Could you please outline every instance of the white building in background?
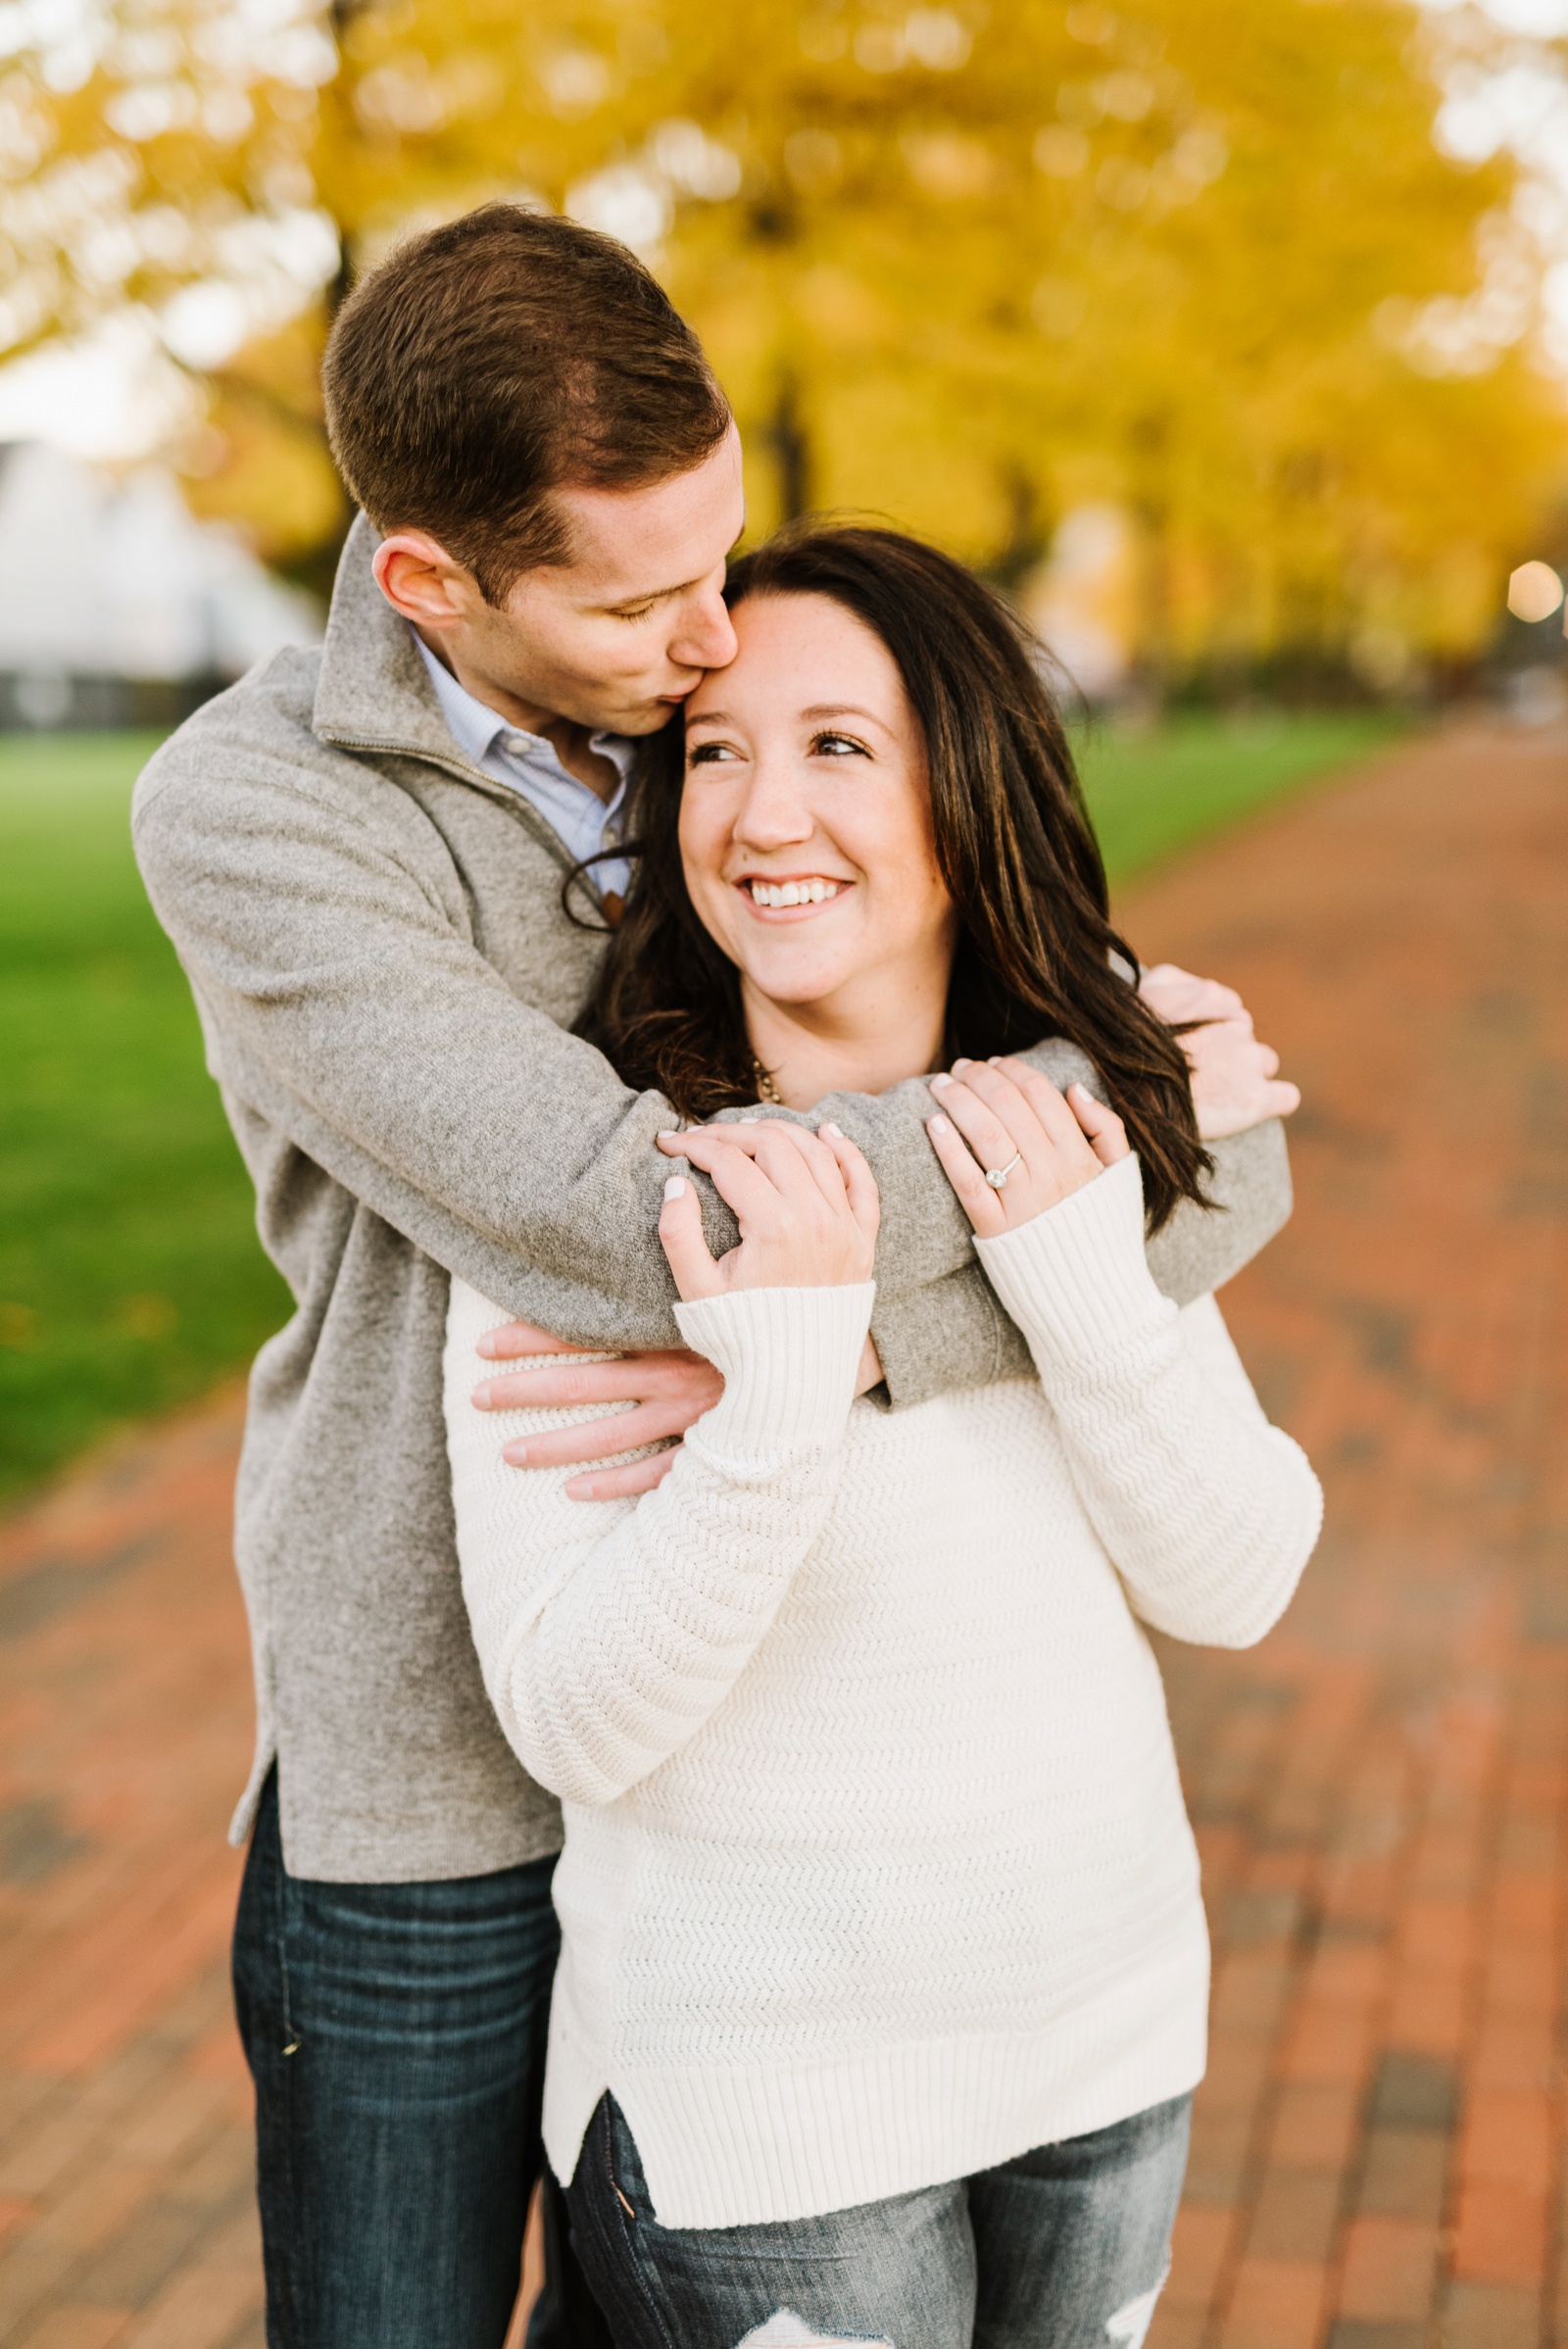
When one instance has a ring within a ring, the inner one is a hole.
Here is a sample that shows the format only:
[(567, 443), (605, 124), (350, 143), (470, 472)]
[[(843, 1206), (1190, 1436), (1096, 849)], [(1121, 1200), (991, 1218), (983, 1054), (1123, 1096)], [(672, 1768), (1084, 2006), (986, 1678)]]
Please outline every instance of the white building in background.
[(168, 470), (150, 465), (117, 476), (42, 441), (0, 445), (0, 724), (52, 725), (136, 716), (134, 685), (197, 686), (239, 675), (283, 645), (318, 642), (321, 624), (314, 601), (274, 580), (232, 533), (192, 517)]

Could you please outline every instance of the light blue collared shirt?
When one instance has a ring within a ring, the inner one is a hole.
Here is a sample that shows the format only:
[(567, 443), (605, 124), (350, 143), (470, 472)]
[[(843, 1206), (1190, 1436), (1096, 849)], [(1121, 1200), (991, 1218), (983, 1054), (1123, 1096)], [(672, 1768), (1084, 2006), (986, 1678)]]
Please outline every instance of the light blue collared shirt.
[[(455, 743), (477, 767), (524, 797), (554, 829), (575, 860), (620, 845), (619, 819), (635, 747), (631, 740), (602, 731), (591, 736), (591, 748), (613, 763), (621, 780), (608, 806), (591, 788), (566, 771), (551, 742), (516, 727), (466, 690), (416, 634), (411, 629)], [(589, 868), (588, 878), (599, 893), (625, 897), (631, 867), (625, 859), (607, 857)]]

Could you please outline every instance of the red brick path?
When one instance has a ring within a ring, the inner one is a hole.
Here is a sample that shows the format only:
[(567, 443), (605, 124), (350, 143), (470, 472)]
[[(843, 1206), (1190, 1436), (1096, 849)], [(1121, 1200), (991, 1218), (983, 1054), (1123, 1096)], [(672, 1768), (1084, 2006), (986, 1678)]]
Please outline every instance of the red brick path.
[(1465, 732), (1413, 747), (1146, 889), (1127, 913), (1137, 945), (1234, 979), (1307, 1095), (1293, 1140), (1299, 1208), (1288, 1235), (1226, 1295), (1228, 1315), (1268, 1405), (1309, 1448), (1329, 1491), (1326, 1540), (1284, 1625), (1248, 1656), (1163, 1650), (1217, 1946), (1214, 2032), (1174, 2272), (1151, 2349), (1522, 2349), (1568, 2342), (1568, 2273), (1563, 2257), (1565, 1796), (1568, 1792), (1568, 742)]
[(226, 1548), (238, 1408), (233, 1396), (151, 1440), (120, 1448), (0, 1534), (0, 2343), (37, 2349), (246, 2349), (263, 2341), (249, 2138), (249, 2090), (230, 2017), (224, 1952), (239, 1867), (222, 1840), (226, 1810), (246, 1769), (251, 1702), (243, 1619)]
[[(1150, 2349), (1568, 2349), (1562, 2033), (1568, 1776), (1568, 1468), (1560, 1436), (1568, 1373), (1562, 1246), (1568, 1192), (1568, 742), (1469, 732), (1423, 743), (1191, 861), (1125, 908), (1136, 944), (1240, 983), (1309, 1094), (1294, 1139), (1300, 1207), (1286, 1238), (1226, 1295), (1230, 1319), (1271, 1407), (1309, 1446), (1330, 1490), (1329, 1535), (1287, 1624), (1248, 1656), (1164, 1650), (1217, 1942), (1214, 2040), (1172, 2280)], [(238, 1867), (220, 1838), (249, 1749), (249, 1679), (225, 1542), (237, 1410), (232, 1398), (111, 1456), (0, 1532), (0, 2349), (251, 2349), (262, 2341), (244, 2080), (228, 2018), (224, 1951)]]

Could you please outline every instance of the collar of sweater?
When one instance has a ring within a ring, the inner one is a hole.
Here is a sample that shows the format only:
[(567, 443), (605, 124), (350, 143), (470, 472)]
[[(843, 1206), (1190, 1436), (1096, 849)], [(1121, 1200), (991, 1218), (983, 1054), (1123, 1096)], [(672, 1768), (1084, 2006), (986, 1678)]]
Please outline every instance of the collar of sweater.
[(313, 714), (313, 730), (320, 740), (345, 748), (408, 753), (482, 780), (481, 772), (458, 751), (411, 633), (380, 593), (371, 566), (378, 534), (363, 512), (353, 523), (339, 563), (320, 659)]
[[(528, 799), (473, 762), (455, 741), (412, 633), (379, 591), (371, 566), (378, 534), (363, 512), (351, 527), (336, 574), (313, 704), (312, 729), (318, 740), (349, 752), (413, 757), (434, 765), (496, 802), (529, 830), (565, 872), (574, 870), (576, 859), (554, 827)], [(591, 873), (579, 880), (590, 902), (601, 894)]]

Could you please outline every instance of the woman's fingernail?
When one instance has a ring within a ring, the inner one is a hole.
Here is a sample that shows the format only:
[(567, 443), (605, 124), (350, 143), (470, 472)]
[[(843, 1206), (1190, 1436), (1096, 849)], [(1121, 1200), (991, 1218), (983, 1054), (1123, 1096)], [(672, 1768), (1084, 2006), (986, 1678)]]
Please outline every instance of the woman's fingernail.
[(660, 1131), (657, 1139), (662, 1142), (678, 1139), (678, 1129), (664, 1129)]
[(928, 1129), (932, 1134), (946, 1135), (952, 1130), (950, 1124), (946, 1117), (938, 1113), (928, 1121)]
[(931, 1089), (936, 1090), (949, 1086), (954, 1081), (950, 1074), (944, 1072), (934, 1075), (930, 1080)]
[(504, 1446), (502, 1456), (508, 1464), (520, 1467), (526, 1465), (527, 1457), (527, 1446), (525, 1443), (514, 1442)]
[(971, 1060), (967, 1057), (960, 1057), (954, 1062), (953, 1073), (956, 1075), (971, 1064)]
[(684, 1196), (687, 1187), (684, 1177), (674, 1175), (667, 1179), (663, 1188), (663, 1196), (666, 1201), (675, 1199)]
[(818, 1129), (819, 1133), (826, 1134), (840, 1139), (844, 1138), (841, 1129), (833, 1121), (827, 1121)]
[(471, 1401), (474, 1407), (484, 1410), (490, 1406), (492, 1389), (488, 1381), (478, 1386), (472, 1393)]

